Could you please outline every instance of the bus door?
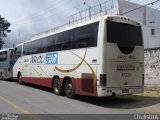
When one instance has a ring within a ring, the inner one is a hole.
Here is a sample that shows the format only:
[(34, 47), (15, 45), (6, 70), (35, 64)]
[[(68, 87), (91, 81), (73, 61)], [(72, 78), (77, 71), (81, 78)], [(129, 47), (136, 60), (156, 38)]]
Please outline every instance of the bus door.
[(30, 65), (31, 58), (30, 54), (31, 52), (30, 47), (30, 43), (25, 43), (23, 46), (23, 54), (24, 56), (22, 58), (22, 65), (21, 69), (22, 73), (23, 81), (27, 82), (31, 82), (31, 63)]

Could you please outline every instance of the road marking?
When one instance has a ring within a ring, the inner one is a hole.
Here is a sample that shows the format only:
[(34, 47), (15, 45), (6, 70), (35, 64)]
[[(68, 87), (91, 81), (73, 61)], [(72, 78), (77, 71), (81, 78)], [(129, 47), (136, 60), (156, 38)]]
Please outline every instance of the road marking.
[(40, 120), (37, 116), (33, 115), (32, 114), (32, 113), (27, 110), (26, 110), (22, 107), (16, 104), (2, 96), (0, 96), (0, 99), (6, 103), (10, 105), (24, 114), (26, 114), (32, 118), (34, 119), (32, 120)]
[(21, 112), (25, 114), (32, 114), (30, 112), (21, 107), (7, 99), (1, 96), (0, 95), (0, 99), (7, 103)]

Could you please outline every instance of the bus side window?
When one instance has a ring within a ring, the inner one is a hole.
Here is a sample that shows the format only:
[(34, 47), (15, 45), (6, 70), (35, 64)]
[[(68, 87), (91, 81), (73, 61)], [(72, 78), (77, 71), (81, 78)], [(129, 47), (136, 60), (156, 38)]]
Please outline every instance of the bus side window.
[(22, 46), (18, 46), (17, 49), (16, 47), (14, 51), (15, 55), (15, 60), (17, 60), (20, 56), (21, 58)]
[(59, 51), (63, 50), (67, 50), (72, 49), (71, 35), (71, 31), (64, 31), (66, 32), (62, 32), (56, 35), (56, 44), (55, 42), (56, 46), (56, 50), (60, 50)]
[(42, 51), (43, 53), (48, 52), (53, 52), (54, 51), (55, 41), (55, 35), (53, 35), (42, 39)]
[(98, 22), (96, 23), (95, 23), (84, 26), (76, 28), (74, 33), (75, 37), (73, 43), (73, 48), (76, 49), (80, 48), (93, 47), (97, 46), (97, 42), (98, 30), (98, 26), (99, 26)]

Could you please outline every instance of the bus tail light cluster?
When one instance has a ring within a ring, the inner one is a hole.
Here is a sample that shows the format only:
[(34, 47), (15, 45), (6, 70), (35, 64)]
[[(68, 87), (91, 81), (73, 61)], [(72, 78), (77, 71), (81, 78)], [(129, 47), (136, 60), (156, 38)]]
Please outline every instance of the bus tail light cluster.
[(142, 85), (144, 85), (144, 74), (142, 74)]
[(100, 86), (106, 86), (107, 82), (107, 75), (105, 74), (100, 74)]

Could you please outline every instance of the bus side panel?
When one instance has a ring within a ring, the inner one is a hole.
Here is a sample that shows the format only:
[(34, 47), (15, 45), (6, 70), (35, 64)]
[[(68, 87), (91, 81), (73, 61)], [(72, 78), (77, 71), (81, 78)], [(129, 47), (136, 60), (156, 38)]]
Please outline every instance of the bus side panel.
[[(99, 63), (99, 55), (98, 53), (99, 51), (97, 47), (95, 48), (89, 48), (86, 50), (86, 54), (83, 64), (76, 70), (75, 71), (74, 81), (75, 85), (75, 90), (76, 94), (83, 95), (93, 96), (97, 96), (97, 67)], [(77, 50), (75, 53), (78, 55), (83, 56), (85, 55), (80, 55), (85, 53), (80, 50)]]
[(19, 59), (22, 60), (18, 63), (22, 65), (20, 66), (19, 67), (19, 71), (21, 74), (23, 78), (23, 81), (28, 82), (29, 84), (30, 80), (30, 76), (31, 78), (30, 74), (31, 76), (30, 69), (30, 65), (31, 67), (30, 62), (30, 56), (23, 56), (23, 57)]
[(47, 87), (52, 88), (52, 78), (42, 78), (42, 85), (43, 85)]
[(52, 78), (48, 78), (42, 77), (44, 78), (38, 77), (31, 77), (31, 79), (30, 83), (33, 83), (34, 84), (43, 86), (51, 88), (52, 86)]
[[(87, 82), (89, 80), (89, 79), (78, 78), (74, 78), (74, 83), (75, 87), (74, 85), (75, 91), (75, 93), (79, 95), (93, 96), (97, 96), (97, 84), (96, 83), (90, 84), (90, 81), (88, 85)], [(86, 82), (84, 82), (85, 80)]]

